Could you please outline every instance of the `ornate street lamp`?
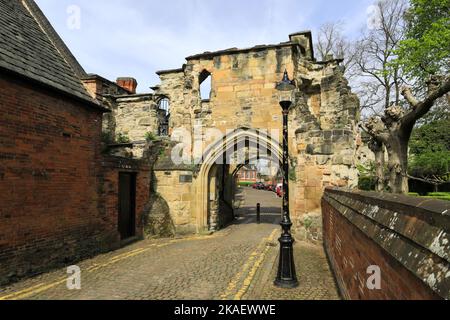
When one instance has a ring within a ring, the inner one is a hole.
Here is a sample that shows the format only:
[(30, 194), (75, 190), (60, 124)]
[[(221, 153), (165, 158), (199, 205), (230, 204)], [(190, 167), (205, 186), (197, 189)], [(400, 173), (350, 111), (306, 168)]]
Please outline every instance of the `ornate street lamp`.
[(276, 88), (279, 93), (279, 102), (282, 108), (283, 118), (283, 157), (282, 161), (283, 169), (283, 213), (281, 225), (282, 229), (282, 234), (279, 239), (280, 245), (279, 264), (277, 277), (274, 283), (276, 286), (284, 288), (294, 288), (298, 286), (298, 282), (296, 274), (293, 252), (293, 246), (294, 240), (291, 234), (292, 223), (290, 218), (289, 207), (289, 162), (288, 139), (288, 120), (289, 110), (292, 104), (293, 97), (293, 93), (296, 87), (294, 81), (291, 81), (286, 70), (283, 77), (282, 81), (278, 83)]

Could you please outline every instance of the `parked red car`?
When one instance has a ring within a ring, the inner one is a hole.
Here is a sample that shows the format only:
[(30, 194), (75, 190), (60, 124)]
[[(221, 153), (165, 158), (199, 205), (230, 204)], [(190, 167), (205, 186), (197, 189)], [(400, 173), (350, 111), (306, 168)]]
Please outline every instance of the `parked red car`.
[(282, 184), (278, 184), (276, 187), (276, 193), (278, 197), (282, 197), (283, 195), (283, 186)]
[(264, 190), (265, 188), (264, 184), (260, 182), (253, 184), (252, 187), (254, 189), (260, 190)]

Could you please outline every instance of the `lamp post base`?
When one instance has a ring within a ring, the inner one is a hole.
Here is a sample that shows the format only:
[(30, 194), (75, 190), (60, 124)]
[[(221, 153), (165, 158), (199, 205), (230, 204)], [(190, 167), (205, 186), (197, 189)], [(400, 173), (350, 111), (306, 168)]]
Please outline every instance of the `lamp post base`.
[(289, 289), (297, 287), (299, 283), (297, 279), (295, 266), (293, 254), (293, 246), (294, 240), (289, 233), (285, 233), (279, 238), (280, 246), (280, 252), (278, 272), (277, 277), (274, 283), (276, 287), (285, 288), (289, 288)]
[(275, 286), (280, 288), (287, 289), (293, 289), (298, 287), (299, 285), (298, 281), (297, 280), (283, 281), (279, 280), (275, 280), (274, 283)]

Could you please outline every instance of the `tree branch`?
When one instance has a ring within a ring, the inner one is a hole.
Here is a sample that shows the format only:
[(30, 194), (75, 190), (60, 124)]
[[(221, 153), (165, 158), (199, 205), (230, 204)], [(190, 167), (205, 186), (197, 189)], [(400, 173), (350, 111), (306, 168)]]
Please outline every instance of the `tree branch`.
[(438, 186), (443, 184), (447, 183), (447, 181), (439, 179), (421, 178), (416, 177), (409, 175), (405, 175), (410, 179), (427, 183)]
[[(415, 123), (419, 119), (425, 115), (433, 106), (436, 100), (450, 92), (450, 77), (447, 77), (442, 83), (437, 90), (435, 90), (429, 94), (425, 100), (418, 102), (412, 95), (410, 90), (403, 90), (402, 93), (405, 98), (411, 105), (413, 109), (409, 112), (403, 117), (402, 122), (405, 125), (410, 125)], [(413, 102), (414, 104), (410, 103)]]

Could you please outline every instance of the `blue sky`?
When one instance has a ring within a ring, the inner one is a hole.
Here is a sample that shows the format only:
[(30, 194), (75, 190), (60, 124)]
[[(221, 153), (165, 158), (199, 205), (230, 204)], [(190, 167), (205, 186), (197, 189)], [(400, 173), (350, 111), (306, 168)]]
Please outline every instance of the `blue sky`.
[[(354, 37), (360, 29), (366, 27), (367, 9), (374, 1), (371, 0), (185, 0), (35, 0), (87, 72), (98, 74), (114, 81), (118, 76), (131, 76), (138, 79), (138, 92), (149, 92), (149, 87), (158, 84), (159, 80), (155, 73), (157, 70), (179, 68), (185, 61), (185, 57), (198, 53), (234, 47), (243, 47), (287, 41), (290, 33), (302, 30), (313, 30), (313, 36), (322, 23), (339, 20), (345, 22), (345, 34), (350, 38)], [(68, 21), (72, 15), (66, 11), (72, 6), (77, 6), (80, 10), (80, 28), (69, 28)]]

